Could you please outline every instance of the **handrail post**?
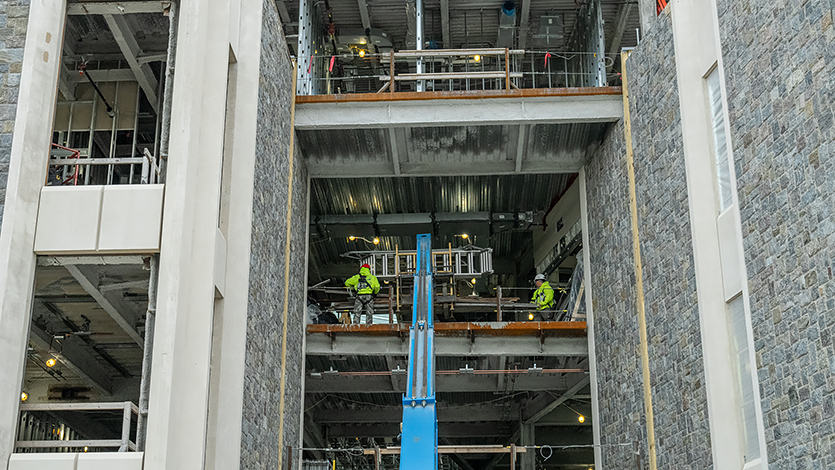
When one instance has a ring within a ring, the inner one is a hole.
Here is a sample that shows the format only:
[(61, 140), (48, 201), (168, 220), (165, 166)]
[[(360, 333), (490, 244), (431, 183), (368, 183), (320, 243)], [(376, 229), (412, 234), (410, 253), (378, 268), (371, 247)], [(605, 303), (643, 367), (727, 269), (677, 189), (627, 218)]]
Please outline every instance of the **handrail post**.
[(394, 93), (395, 89), (394, 70), (394, 53), (393, 48), (390, 52), (390, 82), (389, 91), (390, 93)]
[(502, 320), (502, 310), (501, 306), (502, 292), (502, 288), (501, 286), (497, 286), (497, 322), (501, 322)]
[(505, 74), (506, 90), (510, 90), (510, 80), (509, 59), (509, 48), (505, 48)]
[(121, 445), (118, 452), (127, 452), (129, 448), (130, 433), (131, 417), (132, 410), (130, 401), (125, 401), (124, 406), (122, 428), (121, 441)]

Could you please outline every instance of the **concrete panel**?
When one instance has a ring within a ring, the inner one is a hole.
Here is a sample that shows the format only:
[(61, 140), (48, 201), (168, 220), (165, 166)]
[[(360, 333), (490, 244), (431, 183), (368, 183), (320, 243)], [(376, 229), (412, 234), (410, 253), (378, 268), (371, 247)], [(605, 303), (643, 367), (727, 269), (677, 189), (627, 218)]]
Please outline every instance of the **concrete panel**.
[(138, 452), (139, 453), (128, 452), (124, 453), (110, 452), (105, 453), (86, 453), (78, 454), (78, 460), (76, 470), (142, 470), (143, 465), (144, 453)]
[(101, 210), (102, 186), (90, 186), (82, 187), (75, 186), (71, 187), (42, 187), (37, 220), (37, 226), (34, 245), (34, 251), (39, 254), (53, 254), (83, 252), (93, 252), (96, 248)]
[(12, 454), (9, 463), (8, 470), (76, 470), (76, 465), (78, 453), (60, 453), (38, 454)]
[(164, 185), (137, 185), (109, 186), (104, 188), (101, 209), (101, 218), (98, 251), (141, 252), (158, 252), (160, 247), (160, 233), (161, 227)]

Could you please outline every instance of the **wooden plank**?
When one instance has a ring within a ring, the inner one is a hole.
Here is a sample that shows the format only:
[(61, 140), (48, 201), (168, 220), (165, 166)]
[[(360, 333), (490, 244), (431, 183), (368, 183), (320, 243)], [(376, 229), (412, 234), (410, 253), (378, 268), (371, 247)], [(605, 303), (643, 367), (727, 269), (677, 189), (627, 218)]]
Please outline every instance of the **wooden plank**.
[(382, 93), (367, 93), (328, 95), (299, 95), (296, 99), (296, 104), (319, 103), (354, 102), (406, 101), (451, 99), (517, 98), (567, 96), (589, 96), (622, 95), (622, 87), (567, 87), (565, 88), (550, 88), (507, 90), (477, 90), (410, 92)]

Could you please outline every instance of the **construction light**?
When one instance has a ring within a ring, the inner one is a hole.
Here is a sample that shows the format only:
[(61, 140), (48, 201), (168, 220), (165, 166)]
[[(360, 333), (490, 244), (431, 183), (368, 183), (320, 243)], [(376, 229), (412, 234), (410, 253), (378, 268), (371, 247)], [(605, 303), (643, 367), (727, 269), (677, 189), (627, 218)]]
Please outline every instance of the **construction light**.
[(349, 236), (348, 239), (349, 241), (353, 241), (356, 240), (357, 237), (353, 236)]
[(461, 238), (466, 239), (468, 238), (468, 234), (465, 233), (461, 235)]
[(376, 237), (372, 240), (373, 244), (378, 245), (380, 243), (380, 239), (377, 237)]
[(84, 448), (84, 452), (88, 452), (88, 448), (86, 445)]
[(55, 366), (56, 362), (55, 358), (50, 358), (45, 361), (46, 366), (51, 368), (51, 367)]
[(474, 61), (476, 62), (480, 62), (481, 58), (481, 56), (479, 55), (475, 55), (474, 57)]
[(528, 319), (532, 321), (533, 319), (534, 321), (534, 314), (531, 312), (530, 314), (529, 312)]
[(29, 397), (27, 392), (23, 391), (22, 393), (21, 391), (21, 400), (22, 402), (26, 402), (28, 400), (28, 396)]
[(359, 49), (358, 53), (360, 57), (360, 58), (364, 58), (366, 54), (366, 51), (363, 49)]
[(580, 423), (584, 423), (585, 419), (586, 418), (582, 415), (579, 415), (578, 418), (578, 422)]

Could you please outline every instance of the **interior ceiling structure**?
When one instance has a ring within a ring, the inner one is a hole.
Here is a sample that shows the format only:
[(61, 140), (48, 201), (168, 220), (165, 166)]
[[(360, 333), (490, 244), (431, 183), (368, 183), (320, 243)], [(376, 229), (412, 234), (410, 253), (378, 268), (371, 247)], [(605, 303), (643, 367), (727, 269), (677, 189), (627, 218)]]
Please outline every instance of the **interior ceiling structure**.
[[(444, 49), (463, 48), (496, 47), (499, 28), (499, 12), (505, 0), (424, 0), (424, 37), (427, 42), (432, 41)], [(579, 10), (588, 1), (564, 0), (521, 0), (515, 2), (517, 15), (514, 47), (527, 50), (564, 51), (574, 31)], [(328, 4), (332, 11), (332, 16), (338, 33), (340, 29), (363, 29), (367, 27), (379, 29), (388, 35), (395, 50), (415, 50), (413, 19), (414, 1), (406, 2), (399, 0), (331, 0), (318, 3), (323, 15)], [(602, 0), (606, 38), (614, 38), (620, 16), (625, 18), (624, 33), (616, 46), (607, 41), (607, 50), (619, 51), (621, 47), (634, 47), (637, 43), (636, 30), (640, 27), (638, 13), (637, 2), (617, 0)], [(296, 46), (293, 42), (298, 33), (299, 1), (287, 0), (276, 0), (290, 48), (295, 51)], [(546, 26), (547, 17), (563, 23), (557, 34), (547, 34)], [(368, 24), (363, 23), (363, 14), (368, 16)], [(528, 17), (523, 17), (527, 5)], [(446, 15), (449, 19), (447, 23), (442, 20)]]
[[(494, 267), (515, 270), (517, 258), (530, 255), (531, 231), (542, 229), (543, 218), (575, 178), (577, 174), (524, 174), (526, 175), (448, 176), (404, 178), (314, 179), (311, 184), (311, 219), (310, 279), (311, 285), (325, 279), (346, 277), (356, 270), (355, 262), (340, 256), (348, 251), (415, 249), (415, 234), (432, 233), (435, 248), (456, 247), (471, 243), (477, 246), (493, 248)], [(380, 244), (376, 246), (360, 239), (350, 241), (347, 237), (352, 236), (369, 238), (380, 237)], [(455, 235), (469, 234), (467, 241)]]
[[(147, 302), (149, 275), (140, 256), (124, 257), (116, 264), (88, 264), (81, 258), (68, 259), (41, 257), (36, 272), (30, 343), (31, 350), (27, 361), (25, 383), (31, 385), (38, 381), (47, 381), (47, 387), (59, 390), (50, 394), (50, 399), (83, 399), (90, 394), (84, 391), (81, 396), (61, 394), (63, 388), (95, 390), (97, 395), (107, 396), (119, 391), (120, 381), (138, 379), (141, 375), (143, 341), (139, 328), (143, 325)], [(55, 366), (47, 367), (45, 363), (50, 358), (58, 359)], [(138, 398), (138, 386), (135, 391), (134, 400)]]

